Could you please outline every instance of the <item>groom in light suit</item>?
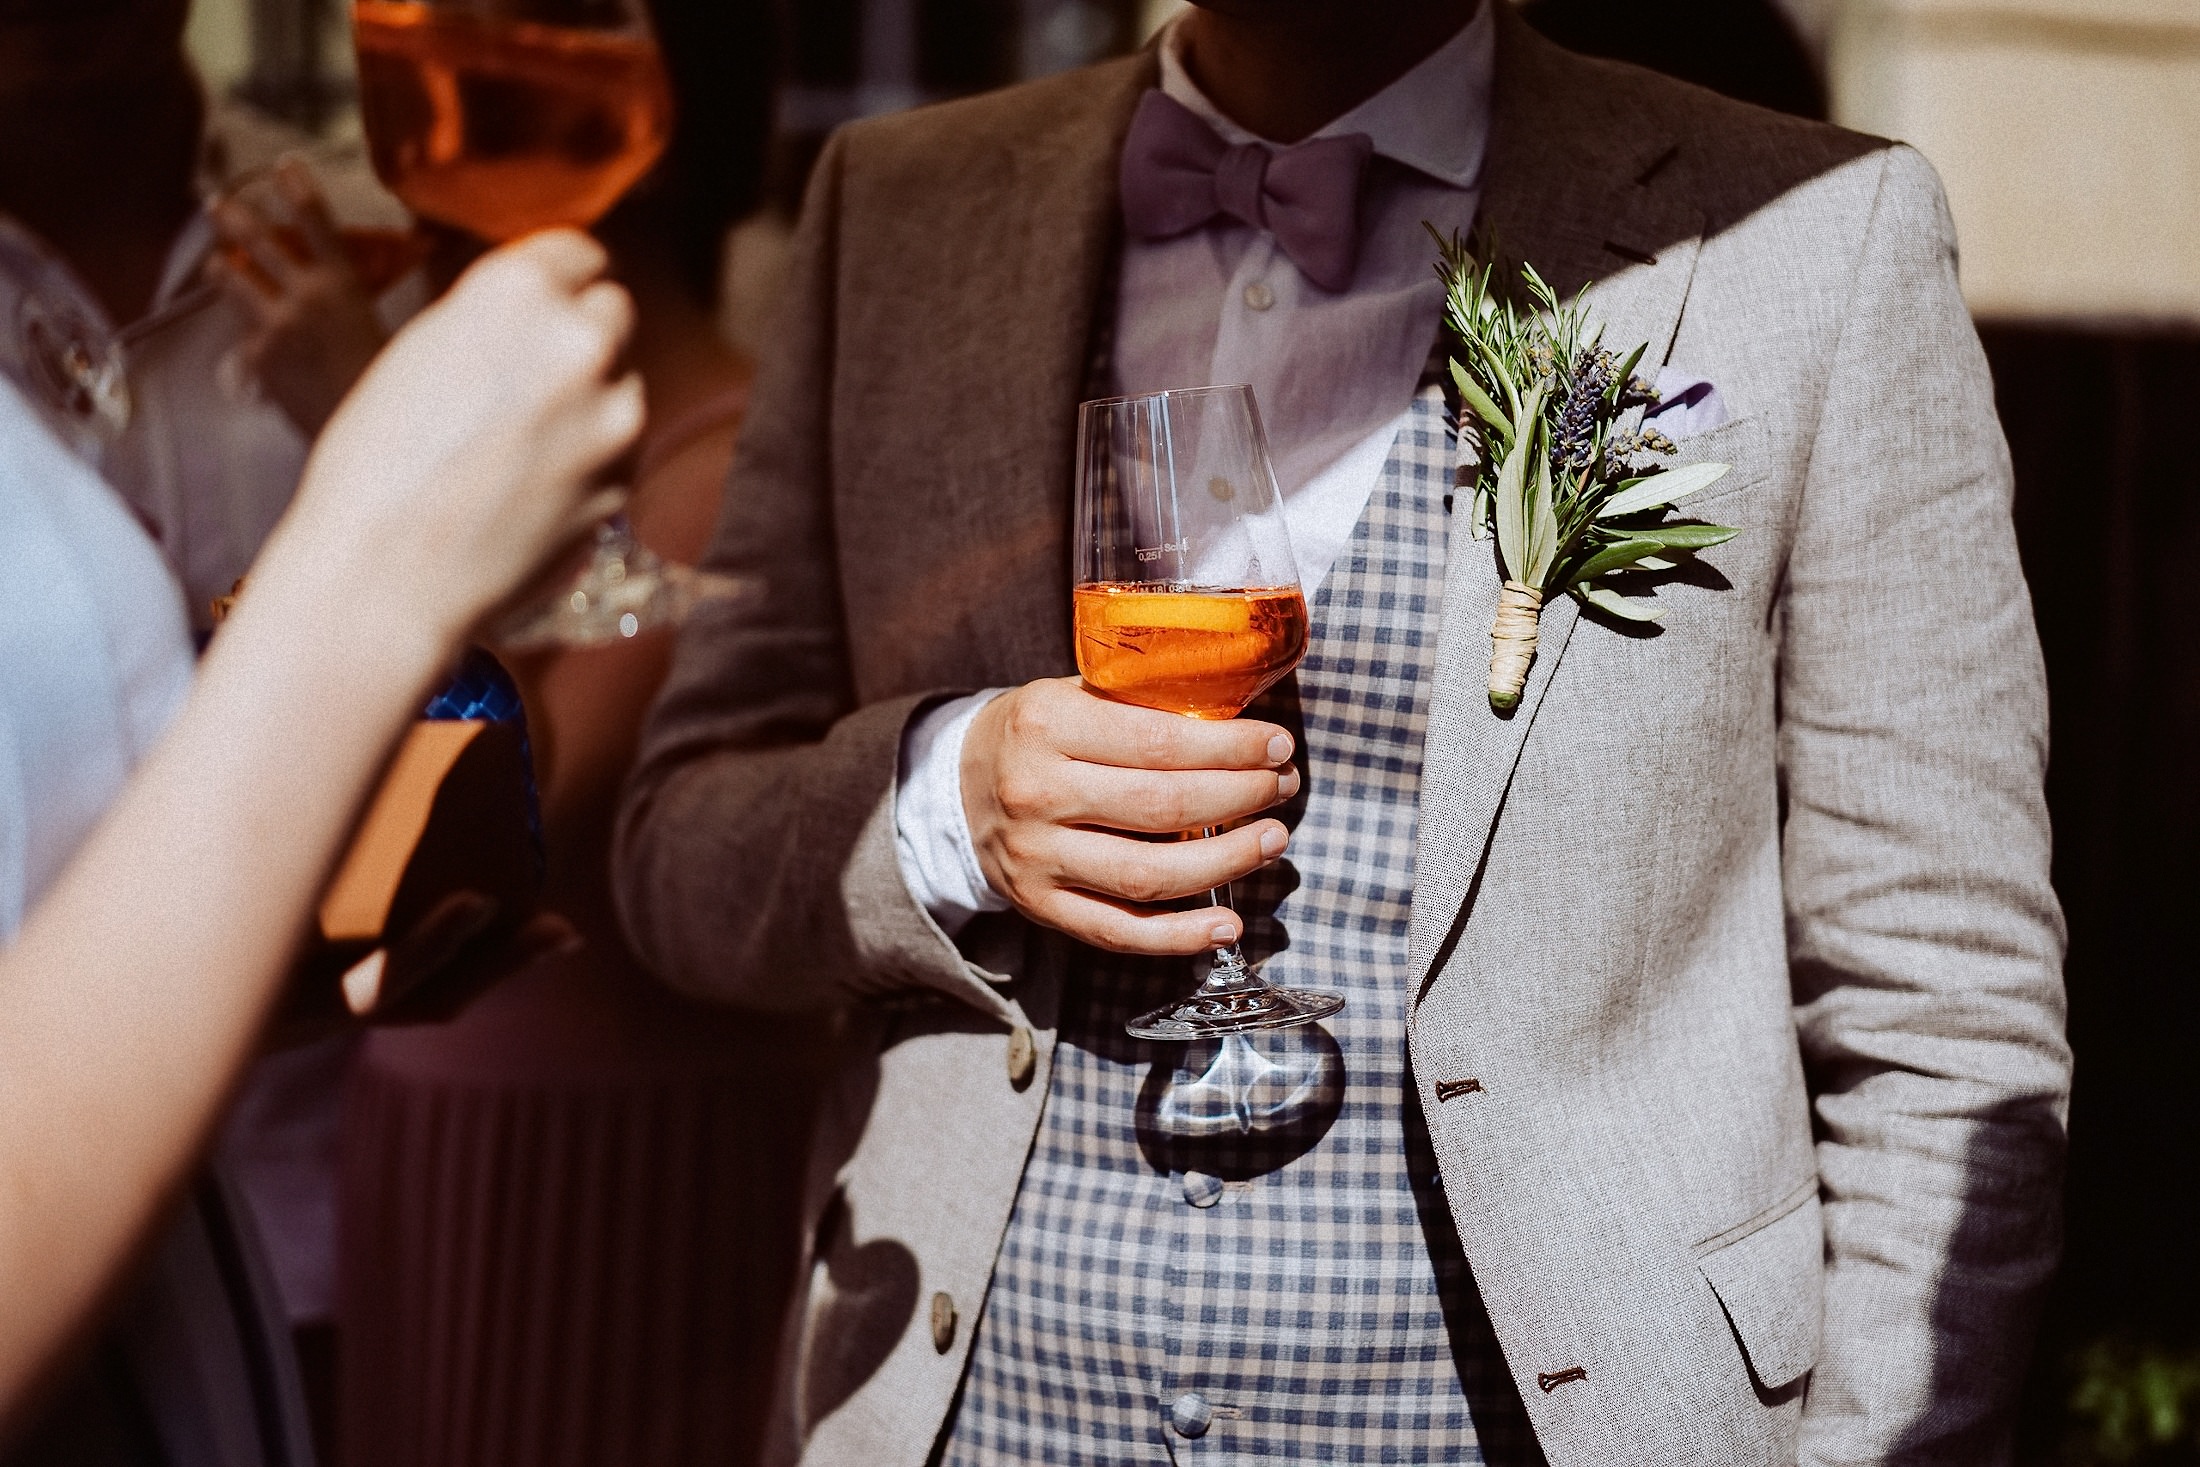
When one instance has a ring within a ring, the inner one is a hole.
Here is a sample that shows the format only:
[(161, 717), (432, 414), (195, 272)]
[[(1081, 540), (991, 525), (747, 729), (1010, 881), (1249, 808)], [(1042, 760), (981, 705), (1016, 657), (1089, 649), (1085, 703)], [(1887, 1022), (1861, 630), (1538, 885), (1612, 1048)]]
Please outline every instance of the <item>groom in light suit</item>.
[[(669, 983), (754, 1007), (843, 1007), (846, 1067), (817, 1142), (806, 1293), (790, 1321), (774, 1459), (865, 1466), (1245, 1460), (1736, 1464), (1999, 1461), (2037, 1295), (2054, 1261), (2066, 1086), (2059, 914), (2048, 884), (2043, 674), (2009, 520), (2009, 471), (1937, 181), (1917, 154), (1552, 48), (1494, 0), (1205, 0), (1137, 58), (845, 130), (824, 151), (806, 204), (779, 351), (762, 373), (711, 564), (758, 580), (763, 594), (698, 612), (649, 731), (621, 824), (618, 882), (632, 939)], [(1483, 692), (1501, 567), (1468, 525), (1424, 222), (1491, 229), (1660, 377), (1680, 459), (1733, 465), (1688, 511), (1744, 532), (1645, 588), (1665, 613), (1653, 634), (1554, 599), (1518, 711), (1494, 715)], [(1101, 700), (1069, 675), (1069, 459), (1080, 398), (1249, 380), (1269, 426), (1314, 634), (1298, 675), (1237, 722), (1203, 724)], [(1275, 979), (1347, 993), (1336, 1019), (1236, 1048), (1131, 1042), (1122, 1020), (1184, 991), (1200, 951), (1240, 932)], [(1185, 899), (1236, 879), (1243, 916)]]

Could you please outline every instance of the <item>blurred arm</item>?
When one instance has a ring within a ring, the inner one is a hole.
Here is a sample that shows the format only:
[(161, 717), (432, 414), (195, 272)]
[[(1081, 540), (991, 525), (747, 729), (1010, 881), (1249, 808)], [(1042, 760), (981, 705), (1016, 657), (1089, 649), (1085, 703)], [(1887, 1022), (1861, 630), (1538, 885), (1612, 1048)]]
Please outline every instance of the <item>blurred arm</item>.
[(10, 1304), (0, 1320), (0, 1418), (11, 1410), (49, 1355), (95, 1304), (123, 1258), (192, 1165), (231, 1079), (249, 1058), (341, 843), (392, 743), (423, 696), (446, 651), (438, 637), (408, 628), (405, 608), (362, 609), (261, 579), (213, 644), (186, 709), (70, 868), (32, 914), (0, 965), (0, 1285)]
[(1825, 1339), (1806, 1405), (1801, 1454), (1806, 1463), (1990, 1462), (2008, 1453), (2008, 1416), (2029, 1347), (2033, 1308), (2056, 1257), (2070, 1055), (2064, 1037), (2061, 916), (2049, 883), (2045, 679), (2010, 517), (2011, 481), (1984, 360), (1956, 283), (1952, 230), (1935, 176), (1914, 151), (1890, 149), (1824, 403), (1781, 609), (1781, 765), (1787, 803), (1784, 862), (1798, 1028), (1816, 1111), (1828, 1249)]

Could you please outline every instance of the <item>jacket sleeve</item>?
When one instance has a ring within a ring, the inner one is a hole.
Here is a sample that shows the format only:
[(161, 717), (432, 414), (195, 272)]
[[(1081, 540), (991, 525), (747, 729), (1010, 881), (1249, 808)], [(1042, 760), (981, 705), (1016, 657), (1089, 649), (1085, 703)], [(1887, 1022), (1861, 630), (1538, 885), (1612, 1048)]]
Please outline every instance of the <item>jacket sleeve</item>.
[(801, 1009), (910, 988), (933, 988), (994, 1006), (985, 982), (909, 895), (897, 865), (893, 808), (902, 729), (931, 694), (857, 706), (836, 550), (832, 457), (841, 193), (849, 152), (845, 135), (832, 139), (817, 163), (798, 229), (773, 352), (761, 368), (707, 566), (751, 581), (749, 595), (701, 606), (682, 630), (669, 677), (644, 730), (638, 760), (623, 799), (614, 851), (614, 882), (628, 938), (643, 961), (674, 988), (762, 1009)]
[(2065, 1039), (2061, 915), (2049, 883), (2045, 676), (2011, 520), (2011, 476), (1985, 361), (1957, 285), (1953, 232), (1936, 176), (1916, 152), (1889, 149), (1827, 385), (1789, 564), (1779, 635), (1785, 881), (1797, 1025), (1813, 1098), (1827, 1233), (1825, 1337), (1806, 1403), (1801, 1453), (1804, 1463), (1980, 1463), (2006, 1460), (2011, 1409), (2029, 1347), (2035, 1303), (2056, 1259), (2070, 1058)]

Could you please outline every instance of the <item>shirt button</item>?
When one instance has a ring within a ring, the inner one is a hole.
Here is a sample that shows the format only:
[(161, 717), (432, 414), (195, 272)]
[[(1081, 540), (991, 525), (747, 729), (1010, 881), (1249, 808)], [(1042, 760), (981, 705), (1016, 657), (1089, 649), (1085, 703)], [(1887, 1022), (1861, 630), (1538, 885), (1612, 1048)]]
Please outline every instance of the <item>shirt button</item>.
[(1182, 1189), (1185, 1199), (1190, 1205), (1200, 1208), (1211, 1208), (1222, 1198), (1226, 1187), (1222, 1179), (1216, 1176), (1196, 1171), (1187, 1171), (1182, 1177)]
[(1275, 304), (1275, 294), (1271, 287), (1265, 282), (1256, 281), (1248, 285), (1243, 292), (1243, 299), (1246, 305), (1254, 311), (1265, 312)]
[(1186, 1392), (1175, 1399), (1169, 1406), (1169, 1424), (1178, 1434), (1189, 1439), (1201, 1437), (1208, 1430), (1212, 1417), (1212, 1407), (1204, 1396), (1196, 1392)]

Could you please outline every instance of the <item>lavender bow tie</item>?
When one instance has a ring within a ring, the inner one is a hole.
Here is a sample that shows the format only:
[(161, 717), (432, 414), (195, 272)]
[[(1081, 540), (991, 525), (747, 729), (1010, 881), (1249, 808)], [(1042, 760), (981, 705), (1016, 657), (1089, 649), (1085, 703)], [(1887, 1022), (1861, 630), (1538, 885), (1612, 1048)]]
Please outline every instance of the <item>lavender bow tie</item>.
[(1357, 214), (1360, 182), (1374, 145), (1364, 133), (1320, 138), (1277, 150), (1259, 144), (1229, 145), (1192, 111), (1157, 90), (1145, 93), (1125, 141), (1119, 188), (1127, 227), (1141, 238), (1163, 239), (1187, 232), (1223, 213), (1271, 233), (1282, 250), (1308, 279), (1325, 290), (1340, 291), (1350, 285), (1359, 245)]

